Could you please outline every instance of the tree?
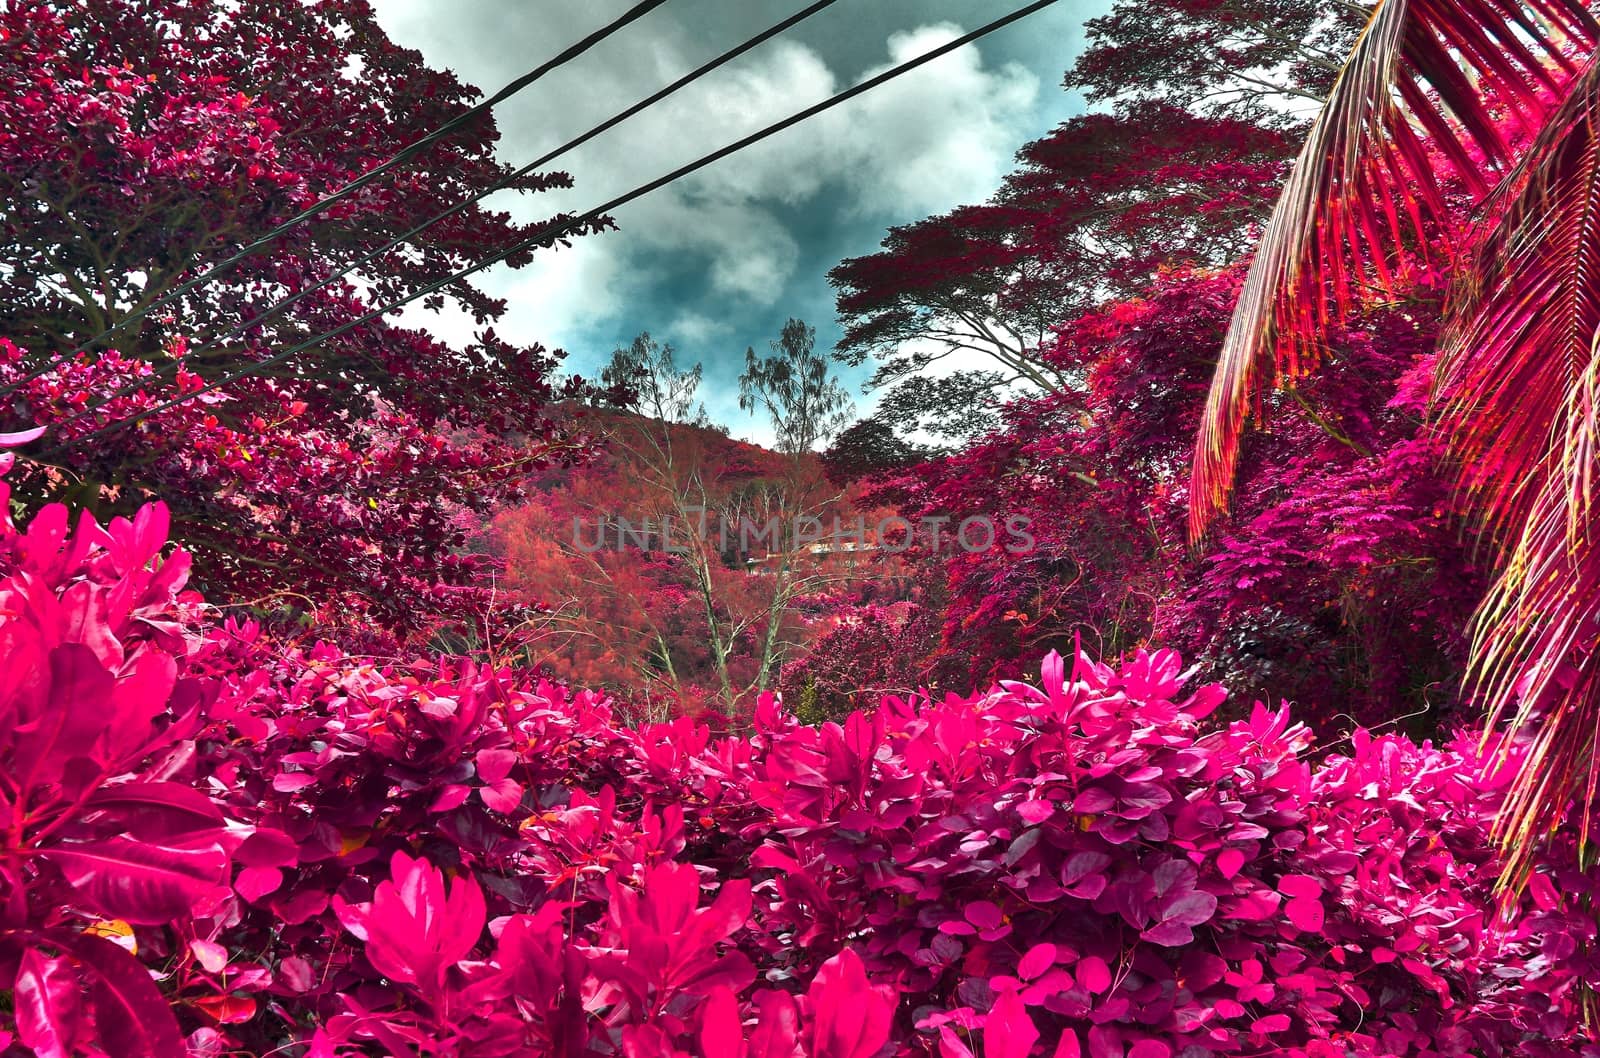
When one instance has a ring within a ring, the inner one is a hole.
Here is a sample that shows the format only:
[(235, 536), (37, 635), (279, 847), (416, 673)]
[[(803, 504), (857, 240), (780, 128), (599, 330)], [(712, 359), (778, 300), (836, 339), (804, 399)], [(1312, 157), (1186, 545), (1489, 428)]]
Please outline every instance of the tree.
[(1014, 282), (1040, 287), (1045, 279), (1033, 273), (1042, 266), (1021, 242), (1028, 233), (1016, 211), (999, 208), (968, 207), (890, 230), (879, 253), (847, 260), (829, 272), (845, 334), (836, 351), (845, 362), (857, 366), (876, 356), (879, 365), (868, 385), (886, 389), (924, 372), (935, 365), (963, 355), (989, 361), (994, 368), (985, 380), (992, 389), (1020, 382), (1048, 391), (1061, 381), (1031, 356), (1059, 311), (1041, 300), (1018, 300), (1007, 296)]
[[(1106, 300), (1137, 296), (1160, 270), (1191, 264), (1222, 265), (1245, 250), (1252, 226), (1267, 218), (1270, 191), (1293, 147), (1283, 131), (1235, 118), (1197, 115), (1156, 101), (1072, 119), (1018, 151), (1019, 164), (986, 205), (965, 207), (890, 231), (878, 253), (845, 261), (830, 272), (845, 333), (838, 354), (848, 363), (878, 362), (869, 386), (887, 391), (886, 401), (898, 406), (891, 424), (905, 432), (927, 427), (945, 437), (967, 440), (995, 421), (981, 409), (997, 407), (1008, 395), (1056, 392), (1072, 381), (1040, 354), (1054, 324), (1089, 311)], [(959, 368), (949, 378), (929, 379), (923, 373), (938, 365)]]
[(730, 717), (743, 716), (757, 692), (774, 687), (780, 667), (811, 636), (805, 606), (854, 577), (843, 558), (815, 551), (846, 507), (839, 492), (827, 488), (811, 448), (841, 414), (842, 389), (813, 351), (811, 330), (792, 320), (783, 353), (754, 366), (747, 399), (770, 415), (784, 451), (775, 453), (733, 440), (710, 424), (700, 399), (701, 364), (680, 365), (676, 351), (644, 334), (613, 354), (601, 381), (627, 393), (626, 408), (596, 411), (585, 425), (605, 439), (605, 449), (580, 466), (553, 472), (535, 483), (530, 501), (496, 520), (496, 546), (515, 594), (541, 612), (521, 631), (525, 643), (563, 679), (609, 688), (657, 716), (663, 708), (692, 712), (708, 707)]
[(1110, 13), (1087, 22), (1088, 46), (1066, 78), (1066, 88), (1082, 91), (1091, 102), (1154, 103), (1279, 129), (1296, 127), (1308, 103), (1316, 104), (1325, 99), (1368, 12), (1362, 3), (1309, 0), (1144, 0), (1115, 4)]
[(839, 688), (841, 673), (898, 673), (897, 686), (1020, 677), (1037, 653), (1081, 643), (1106, 657), (1155, 644), (1181, 649), (1206, 674), (1249, 696), (1272, 694), (1292, 700), (1301, 719), (1328, 736), (1344, 735), (1351, 724), (1403, 724), (1419, 736), (1453, 720), (1445, 694), (1464, 660), (1464, 618), (1483, 590), (1447, 479), (1431, 465), (1439, 449), (1422, 420), (1438, 310), (1422, 289), (1351, 322), (1334, 337), (1342, 355), (1339, 368), (1274, 408), (1273, 431), (1254, 440), (1241, 472), (1240, 497), (1226, 522), (1191, 552), (1184, 538), (1185, 477), (1206, 390), (1239, 288), (1243, 268), (1178, 270), (1160, 277), (1143, 298), (1118, 301), (1057, 326), (1045, 356), (1081, 383), (1057, 393), (1014, 400), (1003, 412), (1000, 427), (960, 450), (901, 465), (890, 459), (864, 482), (868, 496), (915, 523), (943, 522), (948, 535), (967, 519), (1027, 519), (1026, 539), (1004, 536), (990, 547), (911, 550), (920, 604), (934, 615), (932, 640), (914, 644), (884, 628), (844, 628), (815, 644), (799, 672), (814, 673), (815, 693)]
[(931, 449), (907, 442), (880, 418), (869, 418), (856, 423), (842, 431), (820, 458), (829, 482), (842, 486), (861, 478), (911, 466), (936, 454)]
[(815, 329), (792, 317), (784, 326), (779, 339), (770, 343), (774, 355), (759, 359), (752, 348), (746, 349), (746, 371), (740, 376), (740, 406), (747, 411), (764, 411), (776, 434), (776, 451), (793, 456), (809, 453), (848, 422), (853, 403), (843, 385), (832, 375), (828, 359), (815, 353)]
[[(1438, 411), (1442, 433), (1451, 439), (1459, 477), (1502, 549), (1495, 580), (1477, 613), (1471, 675), (1494, 720), (1512, 713), (1511, 731), (1532, 741), (1495, 832), (1512, 852), (1503, 881), (1526, 884), (1537, 844), (1565, 822), (1574, 795), (1583, 808), (1581, 840), (1589, 840), (1590, 812), (1600, 791), (1600, 567), (1593, 488), (1600, 437), (1596, 378), (1600, 373), (1600, 287), (1589, 264), (1600, 251), (1600, 232), (1591, 220), (1600, 203), (1600, 159), (1595, 130), (1600, 111), (1599, 25), (1579, 0), (1533, 0), (1507, 5), (1469, 0), (1433, 7), (1383, 0), (1349, 56), (1309, 136), (1258, 249), (1215, 372), (1194, 455), (1191, 532), (1203, 533), (1227, 500), (1248, 411), (1269, 372), (1292, 384), (1329, 359), (1324, 325), (1359, 306), (1362, 294), (1419, 268), (1416, 251), (1434, 233), (1458, 234), (1444, 263), (1463, 277), (1446, 312)], [(1456, 211), (1463, 202), (1482, 211), (1482, 223), (1467, 228)]]
[[(266, 359), (453, 272), (489, 248), (514, 243), (535, 230), (489, 210), (469, 208), (279, 313), (256, 317), (508, 172), (492, 155), (496, 133), (486, 117), (237, 265), (88, 348), (85, 344), (167, 297), (181, 282), (464, 111), (477, 92), (387, 40), (365, 0), (290, 5), (263, 0), (96, 0), (70, 5), (24, 0), (0, 12), (0, 75), (11, 88), (0, 100), (0, 312), (13, 343), (0, 361), (5, 424), (53, 426), (13, 480), (21, 498), (63, 498), (105, 516), (161, 493), (205, 583), (231, 598), (291, 602), (317, 583), (324, 611), (372, 612), (392, 626), (415, 626), (435, 604), (477, 605), (454, 589), (472, 583), (474, 564), (458, 556), (463, 526), (511, 491), (524, 471), (571, 448), (544, 416), (556, 355), (504, 343), (488, 328), (467, 349), (453, 349), (418, 331), (378, 319), (270, 367)], [(505, 307), (462, 280), (425, 300), (433, 308), (452, 302), (487, 326)], [(260, 368), (199, 400), (156, 413), (158, 405), (257, 364)], [(521, 178), (514, 189), (528, 194), (571, 183), (558, 172)]]
[(641, 414), (661, 423), (680, 423), (701, 427), (709, 426), (710, 422), (703, 403), (697, 403), (698, 390), (703, 378), (703, 366), (698, 363), (687, 369), (680, 370), (676, 362), (676, 352), (670, 344), (661, 345), (644, 332), (637, 336), (627, 349), (616, 349), (600, 376), (601, 383), (608, 388), (606, 403), (616, 407), (637, 408)]

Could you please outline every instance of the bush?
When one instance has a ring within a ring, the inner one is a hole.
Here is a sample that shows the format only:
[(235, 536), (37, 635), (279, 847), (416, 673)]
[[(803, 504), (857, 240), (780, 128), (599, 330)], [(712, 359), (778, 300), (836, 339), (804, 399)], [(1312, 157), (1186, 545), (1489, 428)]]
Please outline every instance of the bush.
[(624, 728), (599, 696), (445, 658), (381, 667), (326, 647), (286, 651), (247, 626), (213, 621), (183, 588), (184, 555), (159, 558), (165, 518), (158, 506), (104, 528), (48, 507), (24, 531), (0, 525), (0, 786), (7, 822), (0, 854), (0, 979), (11, 992), (5, 1055), (575, 1055), (860, 1058), (891, 1054), (1161, 1058), (1210, 1055), (1594, 1055), (1577, 1018), (1595, 974), (1594, 873), (1576, 869), (1571, 849), (1554, 849), (1519, 905), (1496, 908), (1488, 827), (1507, 771), (1465, 741), (1443, 747), (1357, 735), (1344, 755), (1314, 761), (1308, 732), (1279, 710), (1213, 729), (1204, 720), (1225, 698), (1216, 685), (1187, 692), (1175, 654), (1142, 654), (1118, 668), (1048, 657), (1040, 688), (1014, 682), (940, 701), (886, 698), (873, 713), (808, 728), (764, 698), (747, 738), (717, 738), (692, 720)]

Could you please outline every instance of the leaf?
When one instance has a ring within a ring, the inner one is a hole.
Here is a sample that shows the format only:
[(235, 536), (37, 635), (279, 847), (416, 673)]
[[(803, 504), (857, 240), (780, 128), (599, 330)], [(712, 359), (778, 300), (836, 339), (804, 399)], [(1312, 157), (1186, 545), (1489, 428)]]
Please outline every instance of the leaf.
[(1082, 959), (1074, 969), (1074, 975), (1079, 985), (1092, 994), (1099, 994), (1109, 989), (1112, 982), (1112, 976), (1105, 960), (1097, 956), (1089, 956)]
[(1054, 965), (1057, 957), (1056, 945), (1046, 942), (1034, 945), (1018, 962), (1017, 976), (1026, 981), (1032, 981)]
[(189, 1001), (189, 1005), (201, 1011), (220, 1024), (236, 1024), (248, 1021), (254, 1017), (257, 1011), (257, 1002), (253, 997), (237, 995), (217, 995), (197, 998)]
[(82, 933), (106, 938), (133, 955), (139, 954), (134, 929), (130, 923), (119, 919), (111, 919), (93, 923), (83, 928)]
[(185, 835), (220, 830), (226, 823), (221, 811), (211, 799), (189, 786), (174, 782), (128, 782), (97, 789), (84, 804), (85, 817), (93, 819), (92, 814), (102, 814), (104, 822), (113, 823), (130, 835), (144, 841), (153, 841)]
[(1154, 1039), (1146, 1039), (1135, 1043), (1128, 1051), (1127, 1058), (1172, 1058), (1173, 1053), (1172, 1049), (1167, 1043)]
[(1295, 927), (1303, 932), (1317, 932), (1322, 929), (1325, 919), (1325, 908), (1319, 899), (1298, 897), (1288, 901), (1284, 908), (1285, 915)]
[(186, 1058), (186, 1049), (175, 1018), (144, 966), (122, 949), (103, 938), (54, 929), (40, 934), (43, 939), (73, 956), (91, 980), (88, 996), (96, 1012), (95, 1022), (103, 1045), (112, 1054), (138, 1055), (142, 1058)]
[(1190, 536), (1197, 540), (1227, 503), (1248, 409), (1258, 399), (1269, 372), (1291, 386), (1326, 357), (1324, 333), (1329, 321), (1348, 312), (1363, 286), (1393, 287), (1402, 241), (1409, 235), (1426, 244), (1429, 221), (1449, 213), (1428, 150), (1444, 156), (1471, 192), (1482, 195), (1509, 157), (1492, 105), (1534, 117), (1547, 111), (1545, 97), (1573, 72), (1564, 50), (1570, 35), (1587, 52), (1600, 34), (1582, 0), (1380, 0), (1318, 116), (1257, 248), (1215, 370), (1195, 449), (1190, 494)]
[(1218, 905), (1217, 898), (1210, 893), (1200, 892), (1189, 892), (1177, 897), (1164, 907), (1161, 912), (1162, 921), (1183, 926), (1194, 926), (1203, 924), (1212, 918)]
[(39, 426), (28, 430), (0, 433), (0, 447), (15, 447), (28, 443), (41, 437), (46, 431), (47, 427)]
[(71, 1058), (73, 1051), (72, 1042), (78, 1035), (81, 987), (77, 974), (66, 958), (47, 956), (37, 948), (31, 946), (24, 951), (14, 984), (15, 1015), (18, 1037), (24, 1045), (32, 1048), (39, 1058)]
[(293, 866), (299, 862), (299, 848), (296, 842), (281, 830), (258, 827), (235, 850), (233, 857), (238, 863), (251, 867), (278, 868)]
[(1021, 999), (1015, 991), (1001, 993), (985, 1019), (983, 1034), (985, 1058), (1026, 1058), (1039, 1037), (1038, 1030), (1031, 1020)]
[(189, 916), (197, 905), (214, 897), (226, 881), (228, 858), (219, 844), (187, 848), (164, 847), (120, 838), (110, 838), (103, 841), (61, 845), (39, 851), (38, 855), (58, 866), (78, 897), (101, 914), (139, 925), (159, 925)]
[(251, 903), (257, 903), (263, 897), (280, 889), (283, 883), (283, 873), (279, 868), (259, 867), (252, 867), (241, 870), (234, 882), (234, 889), (242, 898)]
[(229, 954), (226, 948), (214, 941), (195, 939), (190, 941), (189, 947), (196, 959), (207, 972), (214, 974), (221, 973), (229, 963)]
[(889, 1039), (895, 1004), (892, 990), (871, 985), (859, 956), (848, 947), (819, 966), (808, 992), (813, 1017), (811, 1053), (821, 1058), (872, 1058)]
[(796, 1050), (799, 1036), (799, 1013), (794, 998), (785, 992), (770, 989), (757, 993), (758, 1024), (752, 1032), (746, 1048), (747, 1058), (792, 1058)]
[(1038, 824), (1049, 818), (1053, 813), (1056, 807), (1054, 802), (1046, 800), (1025, 800), (1015, 805), (1019, 815), (1027, 824)]
[(1578, 80), (1505, 186), (1470, 272), (1483, 278), (1452, 309), (1452, 325), (1444, 340), (1438, 388), (1447, 396), (1442, 425), (1448, 433), (1463, 485), (1504, 547), (1493, 584), (1476, 613), (1468, 683), (1488, 703), (1488, 730), (1510, 715), (1507, 748), (1525, 733), (1530, 742), (1494, 830), (1507, 852), (1502, 883), (1526, 879), (1537, 842), (1560, 826), (1573, 796), (1584, 806), (1579, 838), (1586, 843), (1592, 830), (1591, 808), (1600, 792), (1595, 733), (1600, 722), (1600, 664), (1593, 630), (1600, 619), (1600, 551), (1596, 547), (1596, 469), (1600, 456), (1600, 134), (1600, 67), (1594, 66)]
[(108, 703), (115, 686), (115, 678), (102, 665), (93, 650), (81, 644), (63, 643), (49, 650), (50, 675), (48, 709), (45, 715), (33, 718), (25, 727), (18, 726), (15, 751), (19, 758), (32, 760), (35, 780), (55, 780), (61, 777), (70, 758), (89, 756), (108, 722)]
[(1279, 892), (1288, 897), (1297, 898), (1319, 899), (1324, 889), (1322, 881), (1314, 876), (1300, 874), (1286, 875), (1280, 879), (1277, 887)]
[(704, 1058), (744, 1058), (744, 1040), (737, 999), (730, 987), (718, 985), (701, 1005), (700, 1043)]

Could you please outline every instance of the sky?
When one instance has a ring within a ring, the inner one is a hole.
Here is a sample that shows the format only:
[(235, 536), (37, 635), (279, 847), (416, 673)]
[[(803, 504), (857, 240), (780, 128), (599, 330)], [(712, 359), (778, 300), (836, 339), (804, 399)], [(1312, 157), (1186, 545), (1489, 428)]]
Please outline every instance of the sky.
[[(496, 331), (510, 341), (566, 349), (568, 370), (592, 377), (615, 349), (643, 331), (674, 346), (682, 363), (703, 363), (706, 410), (737, 437), (768, 443), (772, 431), (737, 406), (738, 379), (749, 346), (763, 356), (790, 316), (816, 326), (818, 350), (831, 351), (840, 333), (825, 273), (842, 259), (875, 251), (888, 228), (988, 197), (1011, 167), (1016, 150), (1085, 108), (1059, 82), (1083, 46), (1083, 22), (1107, 10), (1110, 0), (1062, 0), (1028, 18), (616, 211), (619, 230), (577, 240), (515, 271), (500, 266), (479, 275), (480, 286), (510, 304)], [(1025, 0), (840, 0), (837, 4), (559, 160), (576, 184), (567, 191), (493, 197), (489, 204), (530, 222), (563, 210), (581, 212), (1014, 9)], [(517, 167), (598, 124), (663, 85), (803, 7), (803, 0), (672, 0), (496, 108), (501, 159)], [(496, 90), (627, 10), (632, 0), (373, 0), (379, 20), (392, 38), (485, 91)], [(464, 314), (415, 309), (405, 319), (455, 344), (467, 341), (475, 328)], [(859, 390), (869, 369), (839, 368), (864, 412), (874, 399)]]

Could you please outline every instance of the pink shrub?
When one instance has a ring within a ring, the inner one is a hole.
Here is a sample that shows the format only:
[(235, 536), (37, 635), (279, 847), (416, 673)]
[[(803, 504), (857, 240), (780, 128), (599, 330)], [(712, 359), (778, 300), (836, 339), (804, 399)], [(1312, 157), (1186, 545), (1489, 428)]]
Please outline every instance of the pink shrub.
[(944, 1058), (1451, 1055), (1594, 1055), (1577, 1017), (1596, 972), (1592, 902), (1598, 877), (1555, 848), (1519, 906), (1496, 907), (1488, 830), (1505, 772), (1467, 740), (1444, 747), (1356, 735), (1344, 755), (1315, 759), (1307, 730), (1266, 708), (1223, 728), (1205, 722), (1225, 697), (1215, 685), (1188, 689), (1174, 653), (1142, 654), (1119, 668), (1050, 656), (1039, 687), (1014, 682), (944, 701), (890, 699), (841, 723), (808, 728), (766, 698), (746, 739), (716, 737), (692, 721), (622, 728), (602, 698), (447, 658), (381, 667), (326, 647), (286, 651), (247, 625), (212, 622), (182, 589), (184, 556), (161, 557), (162, 510), (104, 528), (48, 507), (24, 530), (0, 526), (0, 838), (0, 980), (15, 1015), (0, 1053), (49, 1055), (618, 1055), (624, 1058), (858, 1058), (926, 1054)]

